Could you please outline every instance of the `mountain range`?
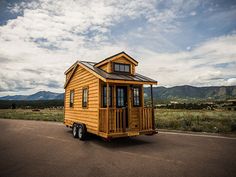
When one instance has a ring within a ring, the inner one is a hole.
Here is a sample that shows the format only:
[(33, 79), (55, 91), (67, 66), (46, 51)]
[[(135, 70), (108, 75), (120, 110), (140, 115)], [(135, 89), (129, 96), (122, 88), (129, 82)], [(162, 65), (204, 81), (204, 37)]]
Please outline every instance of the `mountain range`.
[[(221, 86), (201, 87), (197, 87), (185, 85), (183, 86), (177, 86), (169, 88), (163, 87), (154, 87), (153, 90), (154, 99), (157, 100), (171, 100), (186, 99), (213, 100), (223, 100), (227, 99), (236, 98), (236, 86)], [(0, 100), (63, 100), (64, 98), (64, 93), (57, 93), (46, 91), (41, 91), (31, 95), (20, 95), (8, 96), (0, 97)], [(150, 96), (150, 87), (144, 87), (144, 92), (146, 96)]]
[[(182, 86), (177, 86), (169, 88), (163, 87), (155, 87), (153, 90), (154, 99), (161, 100), (169, 100), (188, 99), (207, 100), (222, 100), (236, 98), (236, 86), (219, 86), (201, 87), (197, 87), (186, 85)], [(149, 97), (150, 93), (150, 88), (145, 88), (144, 93), (146, 93)]]
[(36, 93), (31, 95), (20, 95), (8, 96), (0, 97), (0, 100), (63, 100), (64, 98), (64, 93), (56, 93), (48, 91), (40, 91)]

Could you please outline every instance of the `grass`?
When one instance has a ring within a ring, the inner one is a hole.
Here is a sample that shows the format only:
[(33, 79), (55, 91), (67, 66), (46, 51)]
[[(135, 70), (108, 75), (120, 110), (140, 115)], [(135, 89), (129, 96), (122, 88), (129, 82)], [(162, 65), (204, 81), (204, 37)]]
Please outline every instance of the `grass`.
[[(157, 128), (166, 129), (179, 130), (201, 132), (224, 133), (236, 133), (236, 111), (225, 111), (221, 110), (217, 111), (203, 110), (188, 110), (166, 109), (159, 109), (155, 111), (156, 123)], [(63, 110), (46, 109), (42, 109), (39, 111), (33, 111), (30, 109), (14, 109), (16, 110), (8, 109), (0, 109), (0, 118), (11, 119), (37, 120), (63, 122), (64, 114)]]
[(164, 109), (160, 109), (155, 111), (156, 122), (156, 126), (159, 128), (166, 129), (181, 130), (188, 131), (203, 132), (220, 133), (227, 133), (231, 132), (236, 133), (236, 112), (234, 111), (228, 111), (220, 110), (216, 111), (204, 110), (184, 110)]
[(62, 122), (64, 118), (64, 111), (62, 110), (57, 110), (51, 109), (53, 110), (47, 109), (40, 109), (40, 111), (33, 111), (30, 109), (0, 109), (0, 118), (11, 119), (15, 119), (32, 120), (36, 120), (49, 121), (53, 121)]

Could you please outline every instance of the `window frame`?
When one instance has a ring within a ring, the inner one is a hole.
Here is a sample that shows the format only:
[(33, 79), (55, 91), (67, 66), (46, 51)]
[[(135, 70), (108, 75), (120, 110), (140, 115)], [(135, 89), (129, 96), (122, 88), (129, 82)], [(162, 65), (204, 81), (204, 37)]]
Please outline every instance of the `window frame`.
[[(131, 72), (131, 65), (129, 64), (119, 63), (113, 62), (113, 72), (117, 73), (130, 74)], [(124, 68), (123, 72), (122, 70), (121, 72), (121, 66), (125, 67)], [(115, 70), (117, 69), (116, 66), (118, 65), (119, 70)], [(128, 71), (125, 71), (127, 66), (128, 66)]]
[[(89, 87), (84, 87), (82, 88), (82, 108), (88, 108), (88, 100), (89, 100)], [(85, 95), (84, 95), (85, 90), (87, 90), (87, 97), (86, 97), (87, 98), (85, 103)], [(85, 104), (86, 103), (86, 104)]]
[[(133, 87), (133, 95), (132, 93), (133, 99), (133, 107), (140, 107), (141, 105), (141, 98), (140, 94), (141, 88), (136, 86), (137, 87)], [(135, 89), (138, 89), (138, 95), (135, 95)], [(137, 102), (137, 101), (138, 101), (138, 105)], [(135, 100), (137, 99), (139, 100)]]
[(117, 87), (117, 91), (116, 100), (117, 104), (116, 102), (118, 108), (121, 108), (126, 106), (127, 99), (127, 95), (126, 91), (128, 91), (123, 87)]
[[(102, 95), (101, 93), (102, 97), (102, 107), (105, 108), (107, 107), (107, 105), (106, 101), (107, 103), (107, 94), (105, 97), (105, 95), (107, 92), (106, 93), (107, 89), (105, 92), (105, 88), (108, 86), (104, 85), (102, 87)], [(110, 91), (109, 94), (110, 92), (109, 99), (110, 100), (109, 104), (110, 102), (109, 107), (112, 107), (113, 103), (112, 105), (113, 100), (112, 95), (113, 97), (112, 91), (113, 87), (111, 86), (109, 86)], [(105, 105), (104, 103), (105, 103), (106, 103)]]
[[(74, 89), (72, 90), (70, 90), (69, 104), (69, 107), (72, 108), (74, 107), (74, 96), (75, 94)], [(73, 94), (73, 99), (71, 95)]]

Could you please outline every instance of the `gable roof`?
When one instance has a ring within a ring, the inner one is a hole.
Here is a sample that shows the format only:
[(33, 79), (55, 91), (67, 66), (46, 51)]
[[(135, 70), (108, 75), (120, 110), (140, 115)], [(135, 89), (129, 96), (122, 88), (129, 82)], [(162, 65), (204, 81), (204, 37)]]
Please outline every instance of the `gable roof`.
[(123, 51), (121, 52), (116, 54), (107, 58), (106, 58), (103, 60), (95, 64), (96, 68), (97, 67), (101, 66), (111, 61), (113, 61), (113, 60), (123, 56), (124, 57), (131, 62), (136, 66), (138, 65), (138, 62), (133, 58)]
[(158, 82), (152, 79), (137, 73), (133, 75), (122, 74), (108, 73), (105, 71), (95, 66), (96, 63), (94, 62), (81, 61), (77, 61), (77, 63), (74, 67), (71, 75), (68, 79), (64, 86), (65, 89), (68, 84), (73, 76), (73, 75), (76, 70), (77, 66), (81, 66), (82, 67), (91, 73), (105, 82), (116, 82), (121, 83), (119, 82), (123, 81), (127, 83), (130, 82), (140, 84), (157, 84)]
[(70, 76), (67, 80), (65, 84), (64, 83), (64, 88), (66, 88), (66, 87), (69, 83), (75, 72), (78, 66), (80, 66), (87, 70), (88, 71), (93, 74), (97, 77), (104, 81), (105, 82), (107, 81), (101, 76), (95, 72), (91, 72), (91, 70), (82, 64), (78, 61), (77, 61), (64, 73), (67, 74), (71, 71), (72, 72)]
[[(71, 79), (72, 78), (78, 65), (78, 61), (73, 64), (69, 69), (64, 73), (67, 74), (68, 72), (72, 70), (72, 72), (70, 76), (66, 81), (66, 83), (64, 84), (64, 89), (69, 83)], [(72, 69), (73, 69), (73, 70)]]
[[(121, 82), (128, 83), (147, 84), (157, 84), (158, 82), (152, 79), (137, 73), (136, 73), (133, 75), (122, 74), (114, 73), (108, 73), (105, 71), (99, 68), (98, 69), (98, 64), (102, 62), (96, 63), (97, 62), (80, 61), (76, 61), (69, 69), (65, 71), (65, 74), (67, 74), (71, 71), (72, 72), (70, 76), (67, 80), (64, 86), (65, 89), (67, 85), (68, 85), (76, 70), (78, 66), (80, 66), (87, 70), (87, 71), (91, 73), (100, 79), (105, 82), (110, 82), (123, 83)], [(102, 61), (103, 62), (106, 60), (107, 63), (108, 61), (107, 60), (111, 60), (110, 59), (120, 55), (121, 54), (127, 54), (123, 52), (120, 53), (110, 57)], [(105, 63), (101, 64), (102, 65)]]
[(73, 65), (68, 68), (64, 73), (65, 75), (71, 71), (78, 63), (78, 61), (76, 61)]

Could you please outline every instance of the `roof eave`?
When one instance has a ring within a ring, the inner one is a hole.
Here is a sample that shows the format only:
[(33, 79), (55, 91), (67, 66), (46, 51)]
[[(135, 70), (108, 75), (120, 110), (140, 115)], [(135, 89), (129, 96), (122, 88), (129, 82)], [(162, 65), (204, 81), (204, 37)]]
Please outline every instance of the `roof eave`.
[(78, 63), (78, 61), (77, 61), (67, 69), (64, 73), (65, 75), (69, 73)]
[(148, 85), (150, 84), (151, 85), (156, 85), (159, 83), (156, 81), (139, 81), (125, 80), (119, 80), (115, 79), (117, 80), (111, 79), (107, 79), (106, 82), (113, 83), (120, 83), (135, 84), (140, 84), (145, 85), (143, 84)]
[(74, 66), (72, 72), (72, 73), (66, 82), (64, 86), (64, 89), (67, 87), (74, 74), (77, 67), (78, 67), (78, 63), (75, 65)]

